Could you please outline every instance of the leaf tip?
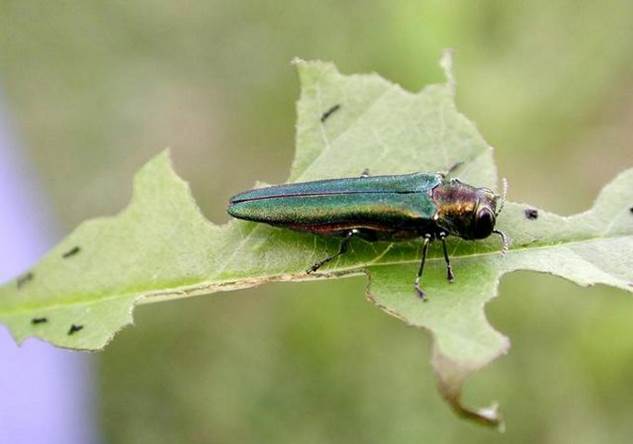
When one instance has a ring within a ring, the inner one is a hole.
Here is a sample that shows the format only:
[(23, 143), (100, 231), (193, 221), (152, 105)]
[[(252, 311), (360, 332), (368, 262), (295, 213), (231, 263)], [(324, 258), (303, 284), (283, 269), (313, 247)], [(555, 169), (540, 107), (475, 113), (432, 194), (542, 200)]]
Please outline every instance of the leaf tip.
[(302, 92), (314, 85), (319, 83), (328, 78), (334, 79), (341, 75), (334, 63), (318, 60), (306, 60), (296, 57), (291, 62), (297, 69), (299, 76)]
[[(489, 407), (475, 408), (466, 406), (462, 401), (462, 388), (466, 377), (476, 369), (465, 367), (447, 357), (440, 352), (435, 344), (433, 348), (432, 359), (432, 363), (437, 379), (437, 386), (440, 393), (456, 414), (461, 417), (495, 429), (502, 433), (505, 429), (505, 424), (497, 402), (493, 402)], [(509, 340), (504, 338), (503, 349), (501, 353), (507, 352), (509, 345)]]
[(171, 147), (166, 147), (159, 153), (152, 158), (148, 163), (149, 164), (156, 162), (154, 163), (161, 163), (165, 164), (166, 162), (170, 167), (172, 164), (171, 151)]
[(152, 158), (135, 174), (133, 182), (133, 202), (141, 196), (152, 196), (163, 197), (157, 190), (161, 190), (165, 183), (171, 183), (175, 185), (180, 189), (185, 189), (187, 194), (190, 193), (188, 183), (179, 177), (175, 171), (172, 160), (170, 148), (167, 148)]
[(446, 78), (447, 84), (450, 90), (452, 95), (454, 95), (456, 90), (456, 82), (453, 71), (453, 59), (454, 49), (448, 48), (443, 50), (439, 63), (443, 71)]

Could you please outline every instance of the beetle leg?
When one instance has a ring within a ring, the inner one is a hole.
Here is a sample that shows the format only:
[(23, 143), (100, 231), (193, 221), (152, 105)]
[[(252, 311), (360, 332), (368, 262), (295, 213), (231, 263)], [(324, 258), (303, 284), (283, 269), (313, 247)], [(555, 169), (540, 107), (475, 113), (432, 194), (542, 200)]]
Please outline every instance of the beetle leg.
[(424, 292), (420, 286), (420, 281), (422, 277), (424, 269), (425, 262), (428, 249), (428, 247), (431, 241), (431, 235), (426, 233), (421, 249), (421, 260), (420, 265), (415, 282), (414, 287), (418, 295), (423, 301), (427, 300)]
[(365, 178), (370, 176), (370, 172), (369, 168), (365, 168), (361, 174), (360, 176), (361, 178)]
[(353, 229), (346, 233), (345, 238), (340, 242), (339, 250), (336, 254), (329, 256), (322, 260), (314, 264), (306, 271), (308, 274), (312, 273), (316, 271), (325, 264), (342, 255), (346, 253), (348, 249), (351, 238), (359, 233), (359, 230)]
[(450, 262), (450, 259), (448, 255), (446, 244), (446, 233), (442, 232), (439, 236), (442, 242), (442, 245), (444, 257), (446, 263), (447, 271), (447, 280), (452, 283), (454, 280), (454, 276)]

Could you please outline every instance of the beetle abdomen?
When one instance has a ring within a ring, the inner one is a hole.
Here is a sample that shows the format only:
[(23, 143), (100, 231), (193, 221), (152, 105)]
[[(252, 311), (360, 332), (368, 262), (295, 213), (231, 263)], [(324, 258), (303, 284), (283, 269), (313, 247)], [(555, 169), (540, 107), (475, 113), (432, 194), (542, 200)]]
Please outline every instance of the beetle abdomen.
[(415, 173), (404, 175), (374, 176), (322, 180), (273, 186), (246, 191), (233, 196), (230, 201), (230, 205), (244, 201), (296, 196), (343, 194), (356, 194), (367, 193), (372, 194), (395, 193), (429, 193), (431, 189), (440, 183), (442, 177), (436, 174)]
[(415, 231), (432, 220), (437, 208), (430, 196), (431, 191), (440, 181), (440, 176), (416, 173), (402, 176), (379, 176), (364, 178), (349, 178), (283, 185), (253, 190), (238, 194), (231, 199), (228, 211), (233, 217), (322, 234), (334, 233), (345, 229), (358, 228), (370, 231)]
[(405, 195), (393, 194), (360, 194), (292, 196), (267, 199), (250, 200), (231, 204), (228, 209), (229, 214), (238, 218), (260, 222), (279, 224), (321, 224), (346, 222), (358, 220), (373, 221), (391, 221), (396, 224), (400, 221), (407, 220), (430, 219), (435, 214), (436, 208), (434, 204), (426, 195), (419, 193), (414, 193)]

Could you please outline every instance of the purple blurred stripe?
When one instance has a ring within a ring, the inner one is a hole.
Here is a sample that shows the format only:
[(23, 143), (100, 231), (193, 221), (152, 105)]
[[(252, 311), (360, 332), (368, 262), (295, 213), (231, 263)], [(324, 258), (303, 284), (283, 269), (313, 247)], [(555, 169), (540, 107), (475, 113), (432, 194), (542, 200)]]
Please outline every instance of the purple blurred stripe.
[[(6, 328), (0, 325), (0, 444), (87, 444), (99, 442), (95, 421), (95, 389), (91, 361), (85, 354), (57, 349), (37, 339), (28, 339), (20, 348), (16, 345)], [(45, 200), (38, 190), (36, 178), (11, 135), (6, 113), (0, 107), (0, 282), (5, 282), (31, 267), (46, 250), (51, 247), (59, 234)]]

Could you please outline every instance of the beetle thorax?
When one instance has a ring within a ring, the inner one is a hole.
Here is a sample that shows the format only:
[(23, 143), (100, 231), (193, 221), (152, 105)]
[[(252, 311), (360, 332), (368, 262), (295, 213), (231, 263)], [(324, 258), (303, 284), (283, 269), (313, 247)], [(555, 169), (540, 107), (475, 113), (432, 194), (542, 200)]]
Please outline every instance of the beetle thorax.
[[(436, 223), (440, 228), (445, 230), (450, 234), (467, 239), (481, 238), (476, 229), (475, 224), (475, 216), (482, 208), (487, 207), (493, 216), (496, 208), (496, 196), (490, 190), (483, 188), (476, 188), (463, 183), (456, 179), (452, 179), (444, 182), (434, 188), (432, 196), (437, 206)], [(494, 219), (491, 224), (494, 225)]]

